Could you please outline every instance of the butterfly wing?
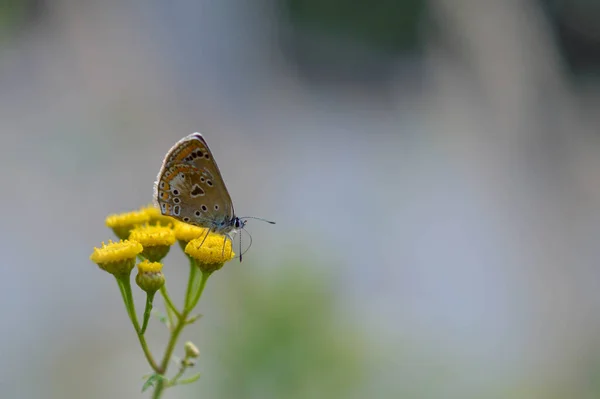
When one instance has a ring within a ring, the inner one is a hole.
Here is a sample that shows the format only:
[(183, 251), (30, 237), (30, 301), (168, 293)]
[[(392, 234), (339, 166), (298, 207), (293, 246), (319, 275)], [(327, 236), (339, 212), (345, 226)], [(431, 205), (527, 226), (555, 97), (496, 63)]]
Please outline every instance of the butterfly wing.
[(169, 151), (165, 157), (154, 187), (154, 202), (164, 215), (171, 216), (185, 222), (205, 227), (214, 227), (225, 221), (230, 221), (234, 216), (233, 204), (218, 167), (203, 137), (198, 133), (194, 133), (177, 142)]
[(193, 160), (199, 156), (202, 157), (206, 153), (210, 153), (205, 141), (200, 133), (193, 133), (183, 138), (173, 145), (166, 154), (163, 162), (163, 166), (168, 164), (187, 163), (191, 164)]

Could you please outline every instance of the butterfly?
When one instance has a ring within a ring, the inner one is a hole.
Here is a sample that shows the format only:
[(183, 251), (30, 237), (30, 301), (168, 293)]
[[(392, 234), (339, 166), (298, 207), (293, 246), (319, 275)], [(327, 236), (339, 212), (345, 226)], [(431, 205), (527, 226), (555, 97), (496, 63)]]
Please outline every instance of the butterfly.
[[(216, 162), (203, 136), (199, 133), (193, 133), (178, 141), (166, 154), (154, 185), (153, 201), (160, 210), (162, 214), (190, 224), (206, 228), (215, 233), (223, 235), (232, 240), (234, 234), (245, 227), (247, 219), (258, 219), (273, 224), (274, 222), (259, 218), (251, 217), (236, 217), (233, 203)], [(243, 255), (240, 250), (240, 262)]]

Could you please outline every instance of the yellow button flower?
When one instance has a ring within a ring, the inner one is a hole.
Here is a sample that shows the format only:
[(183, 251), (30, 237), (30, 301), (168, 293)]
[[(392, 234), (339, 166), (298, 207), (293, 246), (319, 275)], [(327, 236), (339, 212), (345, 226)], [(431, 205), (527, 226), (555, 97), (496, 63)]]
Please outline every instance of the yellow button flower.
[(138, 264), (138, 273), (136, 277), (136, 282), (139, 287), (143, 290), (148, 293), (153, 293), (160, 289), (165, 283), (165, 278), (162, 272), (162, 264), (158, 262), (149, 262), (148, 260), (144, 260)]
[(142, 252), (143, 248), (141, 244), (134, 241), (124, 240), (117, 242), (109, 241), (108, 245), (103, 242), (101, 248), (94, 248), (94, 250), (90, 257), (90, 259), (102, 269), (118, 277), (123, 276), (128, 276), (135, 265), (135, 261), (138, 254)]
[(144, 249), (142, 255), (152, 262), (157, 262), (163, 259), (169, 251), (171, 245), (173, 245), (176, 241), (174, 232), (171, 228), (159, 225), (153, 226), (146, 224), (142, 226), (139, 226), (132, 230), (129, 238), (138, 242), (142, 245)]
[(161, 214), (160, 210), (152, 205), (148, 205), (148, 206), (141, 208), (141, 213), (142, 212), (148, 215), (150, 224), (161, 224), (166, 225), (175, 223), (176, 220), (168, 216)]
[(144, 260), (137, 265), (138, 269), (138, 272), (143, 273), (156, 273), (161, 272), (163, 266), (162, 263), (158, 262), (151, 262), (147, 260)]
[(174, 230), (176, 239), (178, 240), (182, 249), (185, 250), (185, 248), (190, 241), (194, 239), (203, 237), (208, 233), (208, 229), (201, 227), (178, 221), (175, 224)]
[(113, 230), (114, 233), (121, 239), (128, 239), (131, 230), (136, 226), (147, 222), (150, 220), (150, 216), (146, 212), (140, 211), (134, 211), (125, 213), (109, 215), (106, 219), (106, 225)]
[(235, 254), (232, 250), (231, 240), (221, 235), (213, 233), (210, 233), (206, 238), (202, 237), (191, 240), (185, 247), (185, 252), (190, 256), (196, 260), (199, 267), (203, 272), (211, 273), (221, 268), (224, 263), (234, 258)]

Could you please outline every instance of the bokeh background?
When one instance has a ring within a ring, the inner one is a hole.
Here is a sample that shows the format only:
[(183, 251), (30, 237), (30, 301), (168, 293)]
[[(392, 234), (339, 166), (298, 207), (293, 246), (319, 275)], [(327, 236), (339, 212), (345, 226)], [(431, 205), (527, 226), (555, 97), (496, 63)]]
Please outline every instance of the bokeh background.
[[(164, 153), (175, 141), (194, 131), (202, 131), (216, 156), (239, 213), (277, 220), (276, 226), (250, 221), (254, 244), (242, 264), (232, 262), (212, 277), (200, 306), (204, 317), (183, 336), (200, 346), (200, 383), (168, 390), (168, 398), (600, 398), (600, 2), (583, 0), (473, 1), (371, 0), (202, 0), (158, 1), (0, 0), (0, 131), (2, 314), (0, 325), (0, 398), (141, 398), (142, 375), (148, 370), (113, 280), (88, 260), (93, 247), (113, 236), (103, 223), (107, 214), (135, 209), (151, 202), (152, 185)], [(165, 268), (171, 292), (180, 299), (188, 269), (183, 256), (174, 249)], [(148, 335), (152, 349), (162, 354), (166, 333), (155, 319)]]

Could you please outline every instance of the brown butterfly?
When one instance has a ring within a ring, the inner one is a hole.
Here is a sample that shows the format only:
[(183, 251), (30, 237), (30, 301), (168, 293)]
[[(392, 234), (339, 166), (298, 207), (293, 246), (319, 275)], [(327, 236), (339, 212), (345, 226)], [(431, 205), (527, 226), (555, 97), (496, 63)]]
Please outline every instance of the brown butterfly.
[(207, 228), (213, 232), (224, 235), (231, 239), (236, 232), (244, 228), (247, 219), (258, 219), (274, 224), (275, 222), (253, 217), (246, 217), (240, 218), (236, 216), (232, 201), (218, 167), (206, 142), (200, 133), (193, 133), (180, 140), (167, 152), (154, 185), (154, 191), (153, 200), (163, 215), (169, 216), (189, 224)]

